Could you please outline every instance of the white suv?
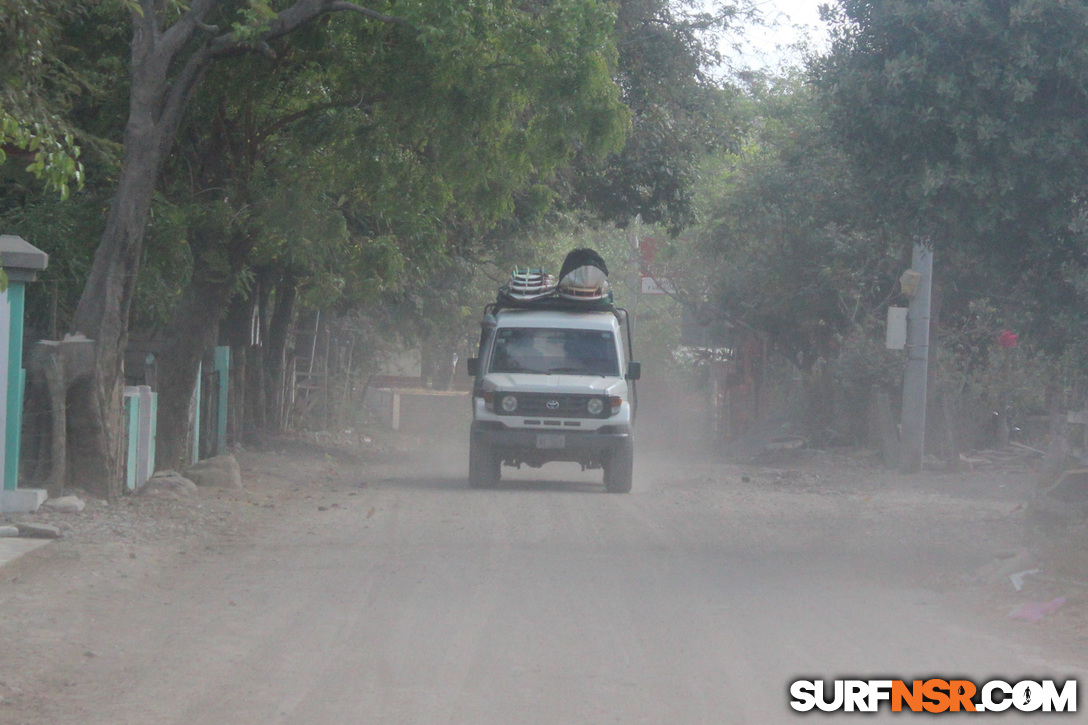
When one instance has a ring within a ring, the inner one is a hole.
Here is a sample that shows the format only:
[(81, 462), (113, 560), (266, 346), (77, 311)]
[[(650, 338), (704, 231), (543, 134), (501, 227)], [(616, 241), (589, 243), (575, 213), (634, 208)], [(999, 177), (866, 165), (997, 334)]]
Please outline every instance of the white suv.
[(633, 467), (632, 427), (636, 406), (634, 381), (640, 377), (640, 363), (628, 362), (630, 339), (626, 313), (608, 304), (587, 312), (585, 304), (562, 302), (510, 308), (495, 303), (487, 308), (482, 327), (479, 357), (469, 360), (469, 374), (474, 376), (469, 479), (473, 487), (491, 486), (500, 481), (502, 465), (539, 467), (549, 461), (574, 461), (586, 468), (604, 468), (604, 483), (609, 492), (630, 492)]

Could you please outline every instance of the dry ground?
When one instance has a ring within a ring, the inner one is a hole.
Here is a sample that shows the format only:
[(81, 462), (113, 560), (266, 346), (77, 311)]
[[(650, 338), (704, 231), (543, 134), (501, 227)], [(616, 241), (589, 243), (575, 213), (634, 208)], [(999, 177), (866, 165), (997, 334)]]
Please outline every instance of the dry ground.
[[(654, 455), (640, 451), (635, 493), (654, 497), (653, 507), (683, 507), (713, 489), (716, 504), (771, 523), (761, 535), (795, 542), (841, 526), (843, 548), (880, 550), (882, 561), (901, 565), (883, 575), (935, 593), (958, 607), (963, 620), (993, 634), (1050, 653), (1050, 659), (1083, 666), (1088, 634), (1088, 535), (1084, 526), (1047, 527), (1034, 520), (1025, 502), (1033, 487), (1032, 459), (1004, 460), (968, 473), (902, 476), (880, 470), (865, 452), (794, 452), (760, 460), (730, 461), (711, 455)], [(111, 505), (92, 499), (83, 513), (6, 516), (10, 520), (31, 520), (59, 525), (66, 537), (0, 569), (0, 723), (38, 723), (34, 714), (57, 706), (80, 681), (78, 661), (124, 655), (110, 650), (111, 634), (101, 628), (123, 626), (124, 618), (105, 620), (94, 614), (111, 605), (133, 611), (171, 604), (175, 594), (163, 585), (163, 575), (216, 558), (229, 558), (257, 533), (304, 541), (326, 516), (373, 517), (366, 492), (399, 475), (437, 445), (420, 439), (386, 439), (380, 444), (357, 437), (310, 439), (285, 438), (237, 451), (246, 487), (238, 491), (204, 489), (193, 497), (171, 500), (127, 496)], [(1064, 604), (1036, 623), (1010, 619), (1008, 614), (1025, 603), (1053, 601), (1064, 597)], [(1017, 592), (1007, 574), (1021, 566), (1040, 571), (1025, 576), (1023, 589)]]

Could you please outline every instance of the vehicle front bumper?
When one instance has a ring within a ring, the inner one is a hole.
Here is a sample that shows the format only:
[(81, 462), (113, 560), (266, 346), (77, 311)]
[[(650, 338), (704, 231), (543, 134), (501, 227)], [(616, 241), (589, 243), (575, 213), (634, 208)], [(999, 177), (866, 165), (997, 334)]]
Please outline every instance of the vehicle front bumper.
[[(630, 427), (625, 425), (608, 425), (594, 431), (578, 431), (556, 426), (525, 428), (510, 428), (498, 421), (473, 421), (470, 434), (474, 445), (485, 445), (510, 465), (525, 463), (534, 467), (550, 461), (569, 461), (578, 462), (588, 467), (598, 467), (606, 457), (615, 451), (632, 447), (633, 441)], [(557, 442), (555, 436), (562, 436), (562, 447), (555, 447)]]

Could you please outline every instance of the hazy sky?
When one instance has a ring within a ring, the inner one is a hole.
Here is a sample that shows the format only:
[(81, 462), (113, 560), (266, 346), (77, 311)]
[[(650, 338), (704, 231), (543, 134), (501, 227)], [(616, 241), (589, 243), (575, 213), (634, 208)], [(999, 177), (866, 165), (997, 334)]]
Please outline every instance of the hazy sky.
[(819, 22), (818, 5), (828, 0), (764, 0), (760, 5), (769, 8), (773, 8), (791, 17), (794, 22), (815, 24)]
[(821, 42), (824, 36), (824, 27), (819, 19), (818, 6), (830, 0), (757, 0), (757, 4), (772, 27), (760, 29), (752, 29), (747, 33), (748, 41), (753, 47), (748, 59), (751, 65), (774, 66), (791, 57), (788, 47), (807, 37), (815, 43)]

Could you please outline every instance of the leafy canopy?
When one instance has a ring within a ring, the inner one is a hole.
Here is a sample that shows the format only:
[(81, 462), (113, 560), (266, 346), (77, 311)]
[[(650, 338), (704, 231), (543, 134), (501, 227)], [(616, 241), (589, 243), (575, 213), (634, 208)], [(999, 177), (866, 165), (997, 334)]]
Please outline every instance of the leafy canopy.
[(78, 89), (78, 79), (74, 79), (57, 56), (56, 42), (62, 22), (79, 14), (78, 6), (69, 0), (0, 0), (0, 166), (11, 156), (29, 163), (25, 168), (63, 198), (67, 198), (70, 184), (82, 185), (84, 172), (73, 128), (64, 117), (72, 96)]

